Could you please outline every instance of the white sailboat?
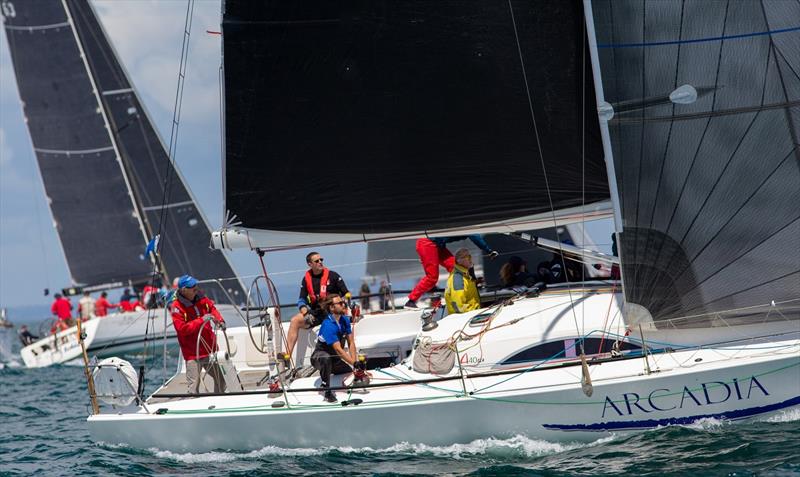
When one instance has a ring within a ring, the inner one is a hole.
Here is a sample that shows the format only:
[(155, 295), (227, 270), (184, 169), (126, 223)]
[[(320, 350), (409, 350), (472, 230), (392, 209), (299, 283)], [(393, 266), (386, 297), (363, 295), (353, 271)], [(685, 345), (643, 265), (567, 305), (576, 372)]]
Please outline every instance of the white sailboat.
[[(218, 303), (238, 305), (244, 304), (246, 291), (224, 254), (207, 249), (211, 230), (185, 182), (171, 161), (166, 149), (88, 1), (30, 4), (6, 1), (1, 12), (23, 109), (54, 224), (73, 283), (63, 293), (75, 294), (151, 284), (156, 274), (167, 286), (172, 278), (188, 273), (204, 279), (203, 290)], [(164, 309), (140, 312), (118, 313), (86, 323), (88, 351), (104, 355), (143, 348), (149, 338), (165, 336)], [(23, 348), (22, 357), (27, 365), (39, 367), (67, 361), (78, 356), (75, 327)], [(150, 238), (160, 233), (159, 247), (162, 257), (156, 264), (142, 254)], [(175, 341), (169, 319), (165, 335)], [(226, 315), (236, 316), (232, 306)]]
[[(181, 372), (147, 399), (129, 394), (129, 401), (87, 418), (93, 440), (182, 451), (319, 446), (329, 442), (330, 428), (350, 428), (349, 445), (383, 446), (402, 441), (437, 445), (518, 434), (556, 440), (593, 439), (605, 434), (713, 419), (741, 420), (800, 406), (800, 216), (800, 166), (796, 106), (800, 96), (800, 51), (793, 47), (800, 30), (787, 22), (800, 16), (797, 4), (744, 1), (728, 4), (623, 1), (543, 2), (524, 8), (510, 3), (461, 2), (453, 4), (343, 6), (325, 3), (315, 10), (228, 0), (223, 13), (226, 102), (226, 206), (242, 220), (214, 234), (214, 245), (270, 252), (289, 247), (470, 233), (509, 232), (559, 225), (606, 213), (613, 203), (623, 282), (568, 284), (526, 292), (469, 313), (450, 315), (418, 332), (412, 354), (399, 365), (373, 370), (369, 385), (354, 383), (352, 374), (340, 375), (334, 383), (339, 403), (323, 402), (318, 376), (290, 379), (268, 360), (247, 361), (250, 337), (230, 332), (218, 359), (239, 383), (235, 392), (194, 396), (184, 395)], [(389, 172), (402, 185), (342, 218), (338, 198), (346, 177), (361, 185)], [(326, 180), (305, 197), (293, 193), (306, 165), (315, 164)], [(505, 181), (495, 188), (469, 174), (496, 157)], [(448, 186), (433, 203), (418, 171), (446, 179)], [(281, 167), (262, 167), (265, 154)], [(329, 166), (339, 162), (351, 166), (345, 171)]]

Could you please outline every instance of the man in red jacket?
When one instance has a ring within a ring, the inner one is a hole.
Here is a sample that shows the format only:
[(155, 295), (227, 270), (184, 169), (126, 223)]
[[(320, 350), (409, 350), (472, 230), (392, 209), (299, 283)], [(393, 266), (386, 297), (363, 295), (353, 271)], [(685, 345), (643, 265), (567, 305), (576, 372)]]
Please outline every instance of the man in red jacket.
[(188, 275), (183, 275), (178, 281), (178, 289), (171, 307), (173, 323), (186, 365), (186, 374), (188, 393), (193, 394), (199, 393), (201, 370), (205, 370), (212, 378), (214, 382), (214, 393), (225, 393), (226, 385), (220, 369), (216, 361), (212, 362), (208, 356), (218, 350), (215, 334), (209, 320), (203, 318), (209, 317), (224, 327), (226, 323), (215, 307), (213, 301), (202, 294), (197, 288), (198, 280)]
[(95, 303), (95, 315), (99, 317), (107, 316), (109, 309), (119, 307), (119, 305), (117, 304), (110, 303), (107, 298), (108, 294), (106, 292), (102, 292), (100, 297)]
[(54, 301), (51, 306), (51, 312), (58, 320), (51, 331), (55, 331), (55, 329), (64, 330), (73, 325), (71, 313), (73, 306), (69, 300), (65, 298), (57, 292), (54, 296)]

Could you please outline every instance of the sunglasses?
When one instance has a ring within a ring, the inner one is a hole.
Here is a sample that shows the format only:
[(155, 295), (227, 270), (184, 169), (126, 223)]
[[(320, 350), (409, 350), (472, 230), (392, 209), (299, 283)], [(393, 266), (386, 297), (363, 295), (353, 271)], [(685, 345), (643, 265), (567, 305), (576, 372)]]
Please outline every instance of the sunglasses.
[(317, 263), (321, 263), (325, 260), (322, 258), (318, 258), (320, 259), (313, 260), (310, 262)]

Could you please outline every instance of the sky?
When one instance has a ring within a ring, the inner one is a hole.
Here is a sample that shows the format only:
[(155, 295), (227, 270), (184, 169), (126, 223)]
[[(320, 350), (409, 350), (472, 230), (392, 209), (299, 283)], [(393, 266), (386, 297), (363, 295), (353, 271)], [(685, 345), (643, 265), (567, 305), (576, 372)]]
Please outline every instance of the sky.
[[(58, 290), (71, 284), (66, 264), (52, 221), (23, 115), (4, 32), (0, 37), (0, 307), (48, 304), (52, 298), (43, 296), (43, 289)], [(221, 37), (205, 31), (220, 31), (220, 2), (216, 0), (197, 0), (195, 6), (181, 121), (176, 154), (177, 164), (212, 228), (219, 228), (223, 220), (222, 199), (218, 70), (220, 62)], [(93, 4), (107, 33), (164, 142), (168, 141), (180, 58), (186, 3), (182, 0), (94, 0)], [(326, 264), (343, 275), (352, 289), (358, 289), (358, 280), (364, 272), (365, 244), (318, 248), (326, 258)], [(309, 250), (296, 250), (267, 255), (267, 263), (276, 283), (283, 289), (299, 283), (302, 271), (306, 269), (304, 257)], [(248, 250), (228, 253), (235, 270), (248, 285), (260, 270), (256, 255)], [(612, 226), (607, 222), (586, 228), (590, 234), (597, 230), (597, 236), (608, 237)], [(282, 297), (280, 301), (293, 300), (293, 296)]]

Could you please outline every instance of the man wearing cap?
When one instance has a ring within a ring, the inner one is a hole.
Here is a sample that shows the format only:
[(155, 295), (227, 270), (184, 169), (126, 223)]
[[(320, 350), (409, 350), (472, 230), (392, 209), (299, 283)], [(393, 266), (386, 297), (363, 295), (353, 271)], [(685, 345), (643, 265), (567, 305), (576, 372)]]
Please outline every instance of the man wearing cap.
[(208, 355), (218, 350), (215, 334), (210, 322), (204, 319), (208, 316), (224, 327), (225, 321), (215, 307), (212, 300), (204, 296), (197, 286), (198, 282), (195, 278), (188, 275), (182, 275), (178, 281), (178, 290), (171, 305), (172, 317), (177, 336), (186, 365), (186, 376), (188, 393), (193, 394), (199, 393), (200, 379), (201, 370), (205, 370), (214, 380), (214, 393), (225, 393), (226, 385), (220, 369), (216, 361), (212, 363)]
[(287, 335), (287, 341), (286, 356), (292, 354), (300, 328), (310, 329), (321, 324), (327, 318), (327, 312), (319, 304), (330, 295), (337, 294), (348, 301), (351, 295), (342, 277), (337, 273), (325, 267), (323, 263), (324, 259), (318, 252), (311, 252), (306, 256), (307, 264), (309, 268), (301, 282), (299, 299), (297, 304), (299, 312), (291, 318), (290, 325)]
[(469, 251), (465, 247), (457, 251), (455, 255), (455, 262), (454, 267), (448, 279), (447, 286), (444, 297), (447, 305), (448, 313), (462, 313), (473, 310), (479, 309), (481, 306), (480, 297), (475, 280), (469, 270), (473, 267), (472, 258)]

